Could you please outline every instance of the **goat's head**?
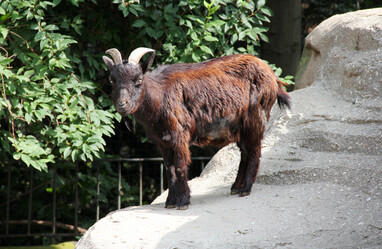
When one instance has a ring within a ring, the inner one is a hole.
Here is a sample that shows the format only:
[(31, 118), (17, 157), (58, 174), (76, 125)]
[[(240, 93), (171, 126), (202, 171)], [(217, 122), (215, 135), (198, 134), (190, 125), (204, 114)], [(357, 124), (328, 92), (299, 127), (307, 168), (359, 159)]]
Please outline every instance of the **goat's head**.
[[(117, 49), (113, 48), (106, 51), (105, 53), (110, 55), (112, 59), (106, 56), (102, 57), (110, 73), (109, 75), (109, 79), (112, 85), (112, 100), (118, 112), (124, 116), (135, 112), (141, 104), (144, 97), (144, 87), (143, 76), (146, 71), (151, 65), (155, 54), (155, 50), (141, 47), (134, 50), (130, 55), (127, 61), (123, 61), (121, 54)], [(147, 60), (146, 65), (142, 66), (138, 63), (145, 54), (150, 52), (154, 54)]]

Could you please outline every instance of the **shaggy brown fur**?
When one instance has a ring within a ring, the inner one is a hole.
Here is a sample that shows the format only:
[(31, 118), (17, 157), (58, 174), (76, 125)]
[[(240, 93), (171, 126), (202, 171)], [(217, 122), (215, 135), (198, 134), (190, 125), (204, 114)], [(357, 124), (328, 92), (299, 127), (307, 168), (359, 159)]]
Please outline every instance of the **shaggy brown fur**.
[(132, 114), (138, 123), (142, 124), (149, 139), (158, 146), (163, 156), (166, 167), (169, 186), (169, 192), (165, 207), (184, 209), (190, 204), (190, 192), (187, 182), (187, 166), (191, 163), (189, 145), (201, 146), (212, 145), (221, 147), (231, 143), (236, 142), (241, 151), (241, 160), (236, 180), (232, 186), (231, 194), (249, 195), (259, 167), (261, 152), (261, 142), (272, 107), (277, 99), (280, 106), (284, 105), (290, 108), (289, 96), (282, 87), (283, 83), (277, 77), (268, 65), (254, 56), (248, 55), (233, 55), (191, 64), (179, 64), (160, 66), (155, 70), (145, 74), (139, 65), (132, 65), (125, 63), (115, 64), (108, 58), (104, 59), (110, 70), (110, 79), (113, 84), (112, 98), (119, 112), (123, 115)]

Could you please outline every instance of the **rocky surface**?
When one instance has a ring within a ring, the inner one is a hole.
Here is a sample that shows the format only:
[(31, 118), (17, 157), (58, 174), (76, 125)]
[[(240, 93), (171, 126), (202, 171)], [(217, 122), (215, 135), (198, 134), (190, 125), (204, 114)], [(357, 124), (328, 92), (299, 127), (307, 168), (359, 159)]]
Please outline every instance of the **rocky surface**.
[(152, 205), (129, 208), (113, 212), (93, 225), (79, 242), (76, 248), (382, 248), (382, 14), (382, 9), (375, 9), (335, 16), (322, 23), (308, 36), (305, 51), (310, 50), (305, 69), (311, 72), (310, 76), (303, 73), (299, 85), (311, 85), (291, 93), (293, 107), (291, 111), (280, 110), (275, 105), (263, 145), (260, 173), (249, 197), (229, 196), (231, 186), (235, 178), (240, 158), (239, 150), (233, 145), (225, 147), (216, 154), (199, 178), (191, 180), (192, 204), (188, 210), (182, 211), (165, 209), (163, 204), (167, 193), (159, 197)]

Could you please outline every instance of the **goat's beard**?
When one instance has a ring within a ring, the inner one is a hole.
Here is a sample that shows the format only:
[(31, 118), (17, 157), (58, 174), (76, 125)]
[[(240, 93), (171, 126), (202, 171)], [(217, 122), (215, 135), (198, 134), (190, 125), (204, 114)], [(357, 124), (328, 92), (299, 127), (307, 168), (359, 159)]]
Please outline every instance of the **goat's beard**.
[(139, 106), (133, 106), (128, 104), (128, 106), (123, 108), (118, 108), (116, 105), (116, 108), (119, 114), (121, 114), (121, 116), (126, 117), (129, 115), (133, 114), (137, 111), (138, 107)]
[(131, 114), (132, 114), (132, 112), (128, 110), (124, 110), (126, 109), (122, 110), (118, 110), (118, 112), (122, 117), (126, 117)]

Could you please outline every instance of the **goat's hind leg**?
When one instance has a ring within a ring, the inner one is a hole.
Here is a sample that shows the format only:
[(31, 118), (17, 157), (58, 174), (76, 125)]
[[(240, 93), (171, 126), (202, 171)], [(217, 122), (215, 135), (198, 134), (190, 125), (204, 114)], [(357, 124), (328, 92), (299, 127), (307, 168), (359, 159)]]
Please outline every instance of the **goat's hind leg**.
[(240, 194), (240, 191), (244, 184), (245, 174), (246, 174), (247, 162), (248, 152), (244, 145), (240, 145), (239, 143), (237, 144), (240, 149), (241, 153), (241, 159), (236, 179), (231, 188), (231, 195)]
[(247, 165), (242, 187), (240, 190), (240, 196), (246, 196), (250, 194), (254, 182), (255, 182), (259, 167), (260, 163), (261, 151), (261, 140), (259, 140), (259, 141), (251, 146), (247, 146), (248, 150), (247, 161)]
[(241, 196), (246, 196), (250, 194), (252, 186), (255, 181), (257, 174), (260, 162), (261, 150), (261, 139), (254, 138), (242, 136), (243, 140), (238, 143), (238, 145), (241, 151), (241, 159), (237, 176), (235, 181), (231, 188), (231, 194), (238, 194)]

